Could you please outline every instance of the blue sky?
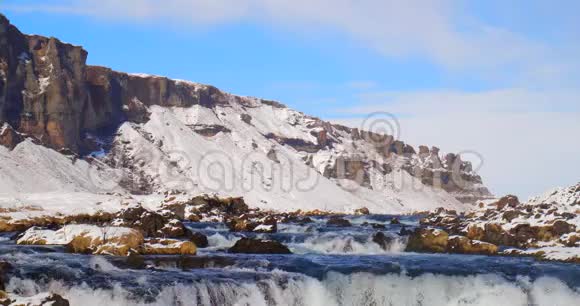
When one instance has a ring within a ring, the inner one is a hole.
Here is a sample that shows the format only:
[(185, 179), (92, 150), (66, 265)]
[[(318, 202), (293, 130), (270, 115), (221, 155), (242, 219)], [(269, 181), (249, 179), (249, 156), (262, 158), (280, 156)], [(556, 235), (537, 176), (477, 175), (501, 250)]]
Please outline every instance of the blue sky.
[(335, 107), (350, 105), (349, 96), (371, 85), (389, 90), (412, 90), (418, 88), (428, 89), (452, 86), (457, 83), (466, 88), (479, 87), (478, 83), (448, 75), (439, 67), (422, 58), (390, 59), (334, 31), (311, 34), (276, 29), (250, 22), (240, 22), (196, 29), (191, 27), (183, 28), (172, 24), (154, 23), (132, 23), (125, 21), (112, 22), (98, 18), (88, 18), (84, 16), (41, 12), (22, 12), (9, 10), (5, 13), (23, 32), (57, 37), (64, 41), (82, 46), (89, 51), (88, 64), (108, 66), (121, 71), (148, 73), (211, 84), (236, 94), (257, 96), (280, 100), (291, 106), (321, 117)]
[[(515, 193), (524, 198), (554, 186), (572, 184), (580, 178), (580, 143), (569, 136), (580, 133), (580, 21), (577, 17), (580, 7), (579, 1), (466, 1), (293, 0), (178, 0), (156, 1), (151, 0), (101, 1), (75, 0), (4, 0), (0, 6), (3, 13), (24, 32), (57, 37), (68, 42), (84, 46), (89, 52), (88, 64), (108, 66), (121, 71), (148, 73), (211, 84), (233, 93), (275, 99), (303, 112), (358, 127), (369, 112), (384, 111), (393, 113), (400, 118), (402, 139), (414, 144), (436, 144), (445, 151), (476, 151), (485, 160), (480, 171), (486, 182), (496, 194)], [(558, 152), (553, 150), (553, 144), (561, 144)]]

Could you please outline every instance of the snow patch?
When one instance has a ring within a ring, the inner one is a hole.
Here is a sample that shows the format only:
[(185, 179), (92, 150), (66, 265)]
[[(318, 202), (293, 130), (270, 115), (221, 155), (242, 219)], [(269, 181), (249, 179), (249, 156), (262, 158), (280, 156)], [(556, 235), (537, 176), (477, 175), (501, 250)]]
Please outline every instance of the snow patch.
[(80, 236), (90, 237), (92, 239), (100, 239), (105, 240), (130, 235), (133, 231), (132, 229), (121, 227), (101, 227), (90, 225), (67, 225), (56, 231), (37, 228), (35, 227), (29, 229), (18, 239), (17, 243), (21, 244), (23, 243), (35, 241), (44, 241), (44, 245), (65, 245), (71, 242), (75, 237)]

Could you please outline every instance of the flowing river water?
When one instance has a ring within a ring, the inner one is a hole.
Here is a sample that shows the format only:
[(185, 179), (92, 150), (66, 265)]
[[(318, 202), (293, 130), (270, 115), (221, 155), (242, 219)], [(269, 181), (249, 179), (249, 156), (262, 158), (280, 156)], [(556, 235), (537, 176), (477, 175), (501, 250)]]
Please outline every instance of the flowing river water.
[[(406, 240), (398, 235), (402, 227), (410, 229), (418, 225), (418, 217), (398, 216), (402, 224), (393, 225), (389, 222), (393, 216), (373, 215), (347, 217), (354, 226), (344, 228), (326, 225), (325, 218), (316, 218), (312, 224), (279, 224), (278, 234), (230, 233), (222, 223), (189, 223), (189, 227), (208, 236), (210, 247), (199, 250), (197, 256), (184, 258), (177, 256), (148, 256), (141, 258), (128, 258), (67, 254), (61, 246), (20, 246), (6, 238), (0, 238), (0, 261), (6, 261), (14, 265), (6, 290), (26, 295), (49, 291), (61, 294), (74, 305), (266, 305), (524, 305), (578, 305), (580, 301), (580, 265), (537, 261), (531, 258), (516, 257), (404, 253)], [(277, 240), (287, 245), (294, 255), (268, 255), (228, 254), (227, 249), (243, 236)], [(378, 230), (393, 238), (384, 248), (371, 239)], [(384, 229), (375, 229), (364, 222), (386, 225)]]

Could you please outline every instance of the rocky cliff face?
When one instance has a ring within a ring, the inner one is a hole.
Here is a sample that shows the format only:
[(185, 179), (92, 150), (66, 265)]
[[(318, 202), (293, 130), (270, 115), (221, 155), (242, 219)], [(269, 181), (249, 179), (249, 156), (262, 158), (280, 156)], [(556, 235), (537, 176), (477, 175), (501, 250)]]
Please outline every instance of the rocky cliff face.
[(2, 45), (0, 53), (0, 73), (2, 80), (0, 87), (2, 98), (0, 105), (0, 118), (22, 133), (27, 134), (38, 139), (48, 146), (58, 149), (63, 148), (79, 150), (80, 134), (82, 130), (82, 116), (89, 101), (85, 83), (85, 64), (87, 53), (82, 48), (62, 43), (54, 38), (23, 35), (3, 17), (0, 17), (0, 40)]
[[(292, 157), (339, 185), (348, 185), (350, 181), (370, 190), (392, 190), (393, 180), (384, 177), (402, 171), (425, 185), (444, 190), (460, 201), (471, 203), (491, 196), (478, 175), (472, 171), (471, 165), (452, 153), (444, 157), (439, 155), (439, 149), (422, 146), (418, 150), (392, 136), (376, 134), (329, 123), (292, 110), (277, 102), (237, 96), (225, 93), (214, 87), (155, 76), (120, 73), (107, 68), (86, 65), (87, 52), (80, 47), (60, 42), (56, 38), (23, 35), (0, 14), (0, 124), (3, 128), (0, 134), (0, 144), (12, 149), (21, 141), (29, 137), (50, 148), (67, 151), (84, 156), (94, 151), (110, 152), (104, 160), (115, 167), (126, 168), (133, 183), (130, 189), (145, 192), (163, 187), (157, 176), (139, 161), (126, 158), (134, 148), (122, 135), (127, 129), (118, 130), (122, 125), (144, 136), (149, 145), (167, 155), (167, 136), (156, 135), (160, 130), (143, 131), (154, 121), (151, 116), (156, 107), (185, 109), (179, 118), (191, 132), (208, 141), (224, 144), (219, 135), (229, 135), (234, 147), (243, 142), (251, 143), (251, 150), (263, 151), (270, 161), (281, 163), (281, 152), (291, 151)], [(195, 109), (195, 118), (187, 118), (188, 109)], [(252, 129), (249, 133), (238, 135), (239, 129)], [(166, 122), (164, 128), (170, 130), (171, 122)], [(226, 154), (239, 154), (232, 150)]]
[(56, 149), (66, 148), (79, 153), (84, 152), (92, 146), (85, 141), (84, 132), (117, 127), (124, 120), (143, 122), (147, 120), (146, 106), (152, 105), (185, 107), (197, 104), (207, 106), (226, 102), (222, 93), (214, 87), (209, 86), (193, 88), (182, 83), (160, 77), (144, 77), (115, 72), (105, 67), (94, 67), (86, 65), (87, 52), (80, 47), (64, 43), (55, 38), (24, 35), (3, 16), (0, 16), (0, 122), (5, 122), (20, 132), (36, 138), (46, 145)]

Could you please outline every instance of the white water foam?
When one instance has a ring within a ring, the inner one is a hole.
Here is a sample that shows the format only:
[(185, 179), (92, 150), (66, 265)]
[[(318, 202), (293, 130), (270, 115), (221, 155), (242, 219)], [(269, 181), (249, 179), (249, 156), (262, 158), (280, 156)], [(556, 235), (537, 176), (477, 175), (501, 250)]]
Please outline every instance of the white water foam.
[(246, 282), (236, 281), (215, 283), (210, 281), (203, 281), (188, 285), (179, 284), (164, 288), (154, 301), (142, 301), (117, 285), (108, 290), (102, 289), (94, 290), (85, 285), (69, 286), (57, 281), (53, 281), (42, 287), (30, 280), (12, 279), (8, 286), (8, 290), (21, 289), (26, 295), (33, 295), (45, 291), (55, 292), (70, 300), (71, 305), (95, 306), (100, 305), (116, 306), (129, 305), (248, 305), (256, 306), (277, 305), (301, 305), (356, 306), (405, 305), (503, 305), (507, 303), (511, 305), (566, 306), (575, 305), (580, 298), (580, 288), (571, 289), (559, 280), (552, 278), (541, 278), (533, 282), (523, 278), (515, 282), (510, 282), (496, 275), (460, 276), (447, 276), (428, 274), (417, 277), (393, 274), (378, 276), (367, 273), (347, 275), (332, 272), (322, 281), (303, 276), (293, 276), (287, 281), (278, 278), (280, 272), (273, 272), (271, 279), (255, 282)]
[(230, 234), (224, 234), (216, 233), (207, 237), (208, 241), (208, 249), (210, 250), (219, 249), (230, 248), (241, 238)]
[(316, 228), (315, 225), (311, 224), (302, 225), (292, 224), (278, 224), (278, 233), (299, 234), (316, 232)]
[[(324, 233), (307, 238), (302, 242), (295, 242), (285, 243), (294, 254), (330, 254), (369, 255), (376, 255), (403, 252), (406, 246), (406, 239), (399, 237), (394, 238), (388, 246), (386, 250), (382, 248), (369, 237), (362, 241), (357, 241), (351, 233), (343, 233), (339, 235), (332, 233)], [(241, 238), (232, 234), (216, 233), (207, 237), (209, 245), (205, 250), (211, 251), (221, 249), (226, 249), (231, 247)], [(268, 235), (263, 234), (255, 236), (258, 239), (270, 239)], [(296, 230), (298, 228), (291, 228), (291, 230)]]
[(116, 267), (103, 257), (101, 256), (93, 256), (89, 261), (89, 266), (94, 270), (102, 272), (120, 271), (120, 269)]
[(394, 253), (398, 253), (404, 251), (406, 244), (405, 239), (399, 238), (395, 238), (388, 246), (386, 250), (373, 241), (371, 237), (361, 242), (356, 240), (352, 235), (338, 235), (331, 233), (309, 237), (303, 243), (292, 243), (287, 246), (295, 253), (300, 254), (316, 253), (319, 254), (341, 254), (374, 255)]

